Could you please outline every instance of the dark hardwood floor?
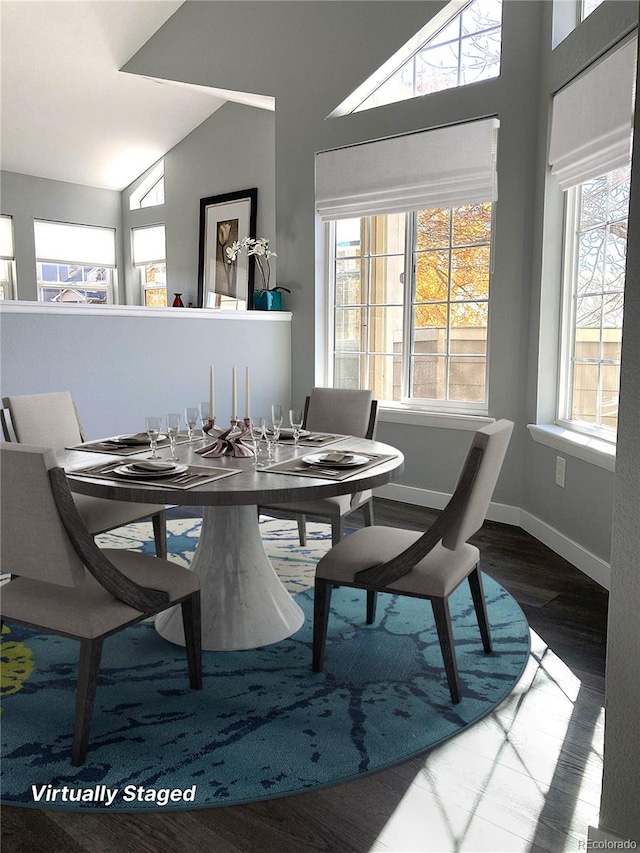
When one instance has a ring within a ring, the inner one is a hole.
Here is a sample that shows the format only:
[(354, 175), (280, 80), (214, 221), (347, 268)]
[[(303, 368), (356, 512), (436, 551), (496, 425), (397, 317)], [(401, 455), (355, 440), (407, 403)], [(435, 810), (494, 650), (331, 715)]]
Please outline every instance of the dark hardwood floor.
[[(517, 687), (498, 709), (461, 735), (426, 754), (359, 780), (287, 798), (233, 807), (143, 815), (58, 813), (11, 807), (2, 809), (2, 853), (187, 853), (365, 853), (370, 850), (391, 853), (427, 853), (548, 851), (554, 853), (584, 849), (588, 824), (597, 824), (601, 777), (607, 602), (606, 591), (519, 528), (487, 522), (473, 541), (481, 547), (483, 570), (509, 590), (523, 608), (532, 630), (531, 662)], [(376, 523), (425, 530), (437, 514), (429, 510), (377, 499), (375, 503)], [(186, 514), (178, 509), (170, 511), (174, 517)], [(354, 515), (353, 527), (362, 522)]]

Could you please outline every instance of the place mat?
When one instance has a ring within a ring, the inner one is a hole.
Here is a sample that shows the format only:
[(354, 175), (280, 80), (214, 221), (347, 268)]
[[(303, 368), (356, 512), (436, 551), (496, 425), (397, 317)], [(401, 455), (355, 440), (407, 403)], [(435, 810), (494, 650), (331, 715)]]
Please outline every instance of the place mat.
[(317, 479), (324, 479), (341, 481), (381, 464), (386, 461), (397, 458), (396, 454), (380, 454), (366, 453), (359, 450), (350, 450), (345, 448), (343, 452), (368, 457), (370, 461), (368, 463), (348, 468), (332, 469), (307, 465), (302, 462), (302, 456), (273, 465), (259, 468), (258, 471), (272, 473), (311, 477)]
[(116, 468), (121, 466), (122, 462), (118, 461), (66, 470), (67, 476), (80, 477), (102, 478), (123, 483), (141, 484), (161, 488), (171, 487), (173, 489), (188, 489), (198, 486), (239, 473), (242, 469), (234, 469), (194, 466), (188, 466), (188, 470), (176, 475), (161, 478), (149, 479), (145, 478), (121, 477), (114, 473)]
[[(130, 445), (117, 443), (117, 436), (100, 440), (81, 443), (81, 444), (65, 447), (69, 450), (77, 450), (110, 454), (110, 455), (127, 456), (150, 451), (150, 444)], [(176, 441), (176, 445), (188, 443), (188, 434), (179, 432)], [(157, 448), (169, 447), (170, 443), (168, 438), (157, 442)]]
[[(298, 442), (298, 446), (315, 447), (321, 447), (351, 437), (347, 435), (323, 433), (312, 433), (310, 435), (300, 438)], [(285, 437), (287, 438), (280, 437), (278, 444), (295, 445), (293, 438)]]

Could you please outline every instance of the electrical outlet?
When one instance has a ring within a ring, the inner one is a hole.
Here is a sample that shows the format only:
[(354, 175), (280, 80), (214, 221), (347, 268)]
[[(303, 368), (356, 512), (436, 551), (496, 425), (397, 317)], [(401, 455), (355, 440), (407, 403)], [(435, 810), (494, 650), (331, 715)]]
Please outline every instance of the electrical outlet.
[(565, 466), (566, 462), (563, 457), (557, 456), (556, 459), (555, 484), (559, 486), (565, 488)]

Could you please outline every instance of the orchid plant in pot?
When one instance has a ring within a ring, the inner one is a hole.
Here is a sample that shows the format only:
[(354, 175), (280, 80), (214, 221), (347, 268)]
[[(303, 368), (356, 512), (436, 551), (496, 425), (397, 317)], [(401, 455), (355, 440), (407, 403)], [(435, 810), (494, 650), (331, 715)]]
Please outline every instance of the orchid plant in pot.
[(269, 248), (269, 240), (263, 237), (259, 238), (246, 237), (241, 241), (234, 241), (231, 246), (226, 249), (227, 262), (231, 264), (236, 260), (241, 251), (246, 250), (247, 256), (253, 256), (261, 279), (261, 286), (254, 289), (254, 308), (265, 310), (282, 310), (282, 291), (291, 292), (288, 288), (281, 286), (270, 287), (270, 277), (271, 273), (270, 258), (277, 257), (276, 253)]

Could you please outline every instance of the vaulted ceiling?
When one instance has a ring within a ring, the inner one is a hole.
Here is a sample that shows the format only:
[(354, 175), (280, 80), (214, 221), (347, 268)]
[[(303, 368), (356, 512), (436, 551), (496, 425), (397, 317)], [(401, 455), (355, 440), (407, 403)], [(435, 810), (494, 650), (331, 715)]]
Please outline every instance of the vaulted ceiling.
[(273, 109), (273, 105), (250, 95), (150, 79), (125, 73), (119, 70), (182, 4), (182, 0), (1, 0), (0, 5), (1, 44), (0, 85), (0, 164), (3, 170), (120, 191), (230, 99)]

